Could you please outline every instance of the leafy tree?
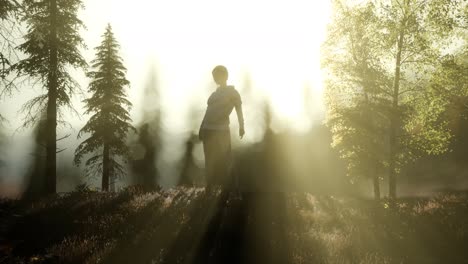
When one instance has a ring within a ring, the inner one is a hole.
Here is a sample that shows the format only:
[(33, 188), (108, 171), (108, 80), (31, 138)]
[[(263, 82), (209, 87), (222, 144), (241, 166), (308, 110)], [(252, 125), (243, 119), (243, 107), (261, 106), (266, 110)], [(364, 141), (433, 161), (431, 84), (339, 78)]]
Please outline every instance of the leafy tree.
[(381, 27), (380, 31), (385, 41), (382, 48), (391, 50), (385, 58), (389, 63), (394, 65), (392, 73), (393, 82), (391, 91), (392, 109), (390, 116), (389, 137), (389, 194), (391, 198), (396, 198), (396, 177), (405, 163), (419, 157), (419, 153), (438, 154), (446, 152), (451, 133), (443, 126), (437, 126), (438, 122), (433, 118), (440, 108), (440, 104), (424, 105), (428, 86), (427, 81), (433, 72), (431, 68), (437, 62), (441, 55), (441, 50), (438, 46), (460, 20), (457, 16), (463, 5), (462, 1), (428, 0), (393, 0), (391, 1), (381, 1), (377, 11)]
[(87, 133), (91, 135), (79, 145), (75, 153), (75, 163), (79, 165), (82, 159), (85, 154), (91, 153), (93, 156), (86, 160), (87, 173), (102, 173), (102, 190), (109, 191), (109, 186), (117, 177), (125, 174), (124, 168), (118, 158), (124, 158), (125, 160), (129, 158), (129, 149), (126, 143), (126, 136), (129, 131), (136, 131), (130, 123), (129, 111), (131, 104), (126, 98), (125, 87), (129, 85), (129, 81), (125, 78), (126, 70), (121, 59), (118, 54), (119, 45), (113, 33), (110, 24), (103, 35), (103, 40), (100, 45), (96, 49), (96, 58), (92, 63), (93, 71), (88, 72), (87, 76), (92, 79), (89, 85), (89, 90), (92, 94), (91, 98), (85, 100), (87, 110), (86, 114), (94, 113), (86, 124), (79, 133), (78, 138)]
[(435, 67), (443, 51), (442, 46), (448, 35), (462, 19), (459, 15), (463, 7), (462, 1), (424, 0), (382, 0), (351, 4), (335, 1), (336, 10), (335, 19), (336, 25), (331, 27), (328, 40), (325, 48), (324, 65), (333, 74), (327, 85), (329, 93), (330, 120), (335, 137), (343, 140), (342, 148), (351, 168), (369, 168), (369, 158), (374, 160), (374, 166), (378, 159), (381, 164), (373, 168), (388, 167), (389, 194), (391, 198), (396, 198), (396, 178), (405, 165), (424, 154), (439, 154), (446, 151), (450, 138), (450, 132), (445, 124), (438, 118), (443, 108), (439, 101), (427, 106), (429, 83)]
[(467, 103), (468, 95), (468, 32), (466, 29), (465, 32), (460, 32), (462, 39), (458, 48), (452, 53), (441, 58), (439, 63), (438, 63), (434, 73), (431, 77), (430, 84), (431, 99), (447, 101), (447, 107), (454, 107), (461, 111), (468, 110), (468, 101)]
[(34, 80), (34, 84), (43, 85), (46, 92), (31, 100), (24, 105), (23, 110), (26, 114), (25, 126), (35, 125), (45, 111), (46, 118), (45, 130), (46, 146), (46, 158), (45, 173), (47, 176), (46, 193), (55, 193), (56, 185), (57, 123), (64, 122), (62, 112), (58, 111), (63, 107), (73, 110), (71, 99), (79, 85), (73, 79), (68, 71), (69, 67), (78, 68), (84, 68), (86, 64), (78, 49), (85, 46), (78, 30), (84, 26), (82, 22), (76, 15), (82, 6), (81, 0), (23, 0), (24, 14), (23, 19), (27, 26), (27, 33), (24, 37), (25, 42), (17, 47), (27, 56), (13, 66), (19, 76), (26, 76)]
[(430, 81), (430, 93), (427, 97), (428, 105), (434, 102), (439, 102), (439, 114), (433, 117), (444, 121), (440, 123), (451, 128), (451, 132), (454, 139), (451, 148), (453, 152), (452, 156), (457, 160), (466, 163), (467, 151), (467, 143), (468, 137), (466, 133), (466, 128), (468, 124), (468, 64), (468, 38), (465, 38), (465, 42), (460, 47), (457, 51), (452, 54), (443, 57), (438, 65)]
[(352, 182), (360, 178), (373, 179), (374, 195), (376, 199), (380, 198), (380, 180), (386, 160), (387, 151), (385, 126), (389, 126), (387, 116), (390, 103), (388, 99), (387, 89), (389, 81), (388, 75), (379, 63), (379, 39), (374, 34), (377, 29), (377, 17), (373, 12), (375, 6), (371, 3), (351, 9), (340, 2), (335, 2), (334, 23), (330, 26), (328, 37), (322, 48), (323, 54), (322, 63), (329, 71), (329, 78), (326, 84), (327, 103), (329, 112), (326, 124), (331, 128), (333, 136), (333, 147), (339, 150), (340, 155), (347, 163), (347, 170)]

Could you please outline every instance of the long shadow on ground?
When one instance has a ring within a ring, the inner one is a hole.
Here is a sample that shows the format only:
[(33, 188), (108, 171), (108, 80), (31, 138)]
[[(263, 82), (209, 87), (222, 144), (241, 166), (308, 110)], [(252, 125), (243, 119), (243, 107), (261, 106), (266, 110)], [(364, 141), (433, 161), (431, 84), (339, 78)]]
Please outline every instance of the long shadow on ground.
[[(181, 230), (173, 245), (164, 259), (163, 263), (192, 263), (196, 264), (200, 263), (288, 263), (289, 255), (285, 230), (286, 223), (284, 194), (278, 193), (246, 193), (238, 194), (231, 192), (222, 192), (218, 199), (211, 207), (207, 207), (192, 218)], [(200, 222), (206, 223), (200, 226)]]

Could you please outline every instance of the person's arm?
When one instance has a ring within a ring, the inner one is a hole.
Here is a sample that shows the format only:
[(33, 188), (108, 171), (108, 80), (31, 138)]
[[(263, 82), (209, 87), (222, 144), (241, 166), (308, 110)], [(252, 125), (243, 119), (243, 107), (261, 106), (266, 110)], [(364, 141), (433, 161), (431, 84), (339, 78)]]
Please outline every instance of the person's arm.
[(242, 108), (242, 101), (240, 95), (236, 90), (235, 93), (235, 99), (234, 104), (237, 115), (239, 126), (239, 135), (241, 139), (243, 137), (245, 133), (244, 126), (244, 120)]
[(244, 126), (244, 121), (242, 108), (242, 104), (239, 104), (235, 106), (236, 111), (239, 124), (239, 134), (240, 138), (244, 138), (243, 137), (245, 133)]
[(205, 114), (200, 126), (198, 135), (199, 139), (199, 140), (203, 141), (204, 137), (204, 131), (203, 131), (204, 129), (203, 128), (206, 116), (206, 114)]

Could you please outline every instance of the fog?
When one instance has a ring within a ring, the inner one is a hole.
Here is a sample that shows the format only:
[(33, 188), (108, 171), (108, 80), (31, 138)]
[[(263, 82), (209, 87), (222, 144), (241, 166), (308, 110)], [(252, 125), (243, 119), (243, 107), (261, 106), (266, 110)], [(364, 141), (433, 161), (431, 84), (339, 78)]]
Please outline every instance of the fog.
[[(338, 158), (339, 154), (330, 148), (331, 139), (324, 126), (325, 112), (323, 89), (323, 73), (320, 67), (320, 50), (330, 18), (330, 1), (275, 1), (266, 8), (262, 2), (240, 1), (181, 1), (159, 2), (139, 0), (132, 2), (104, 0), (96, 1), (87, 0), (79, 15), (87, 27), (81, 33), (88, 48), (81, 51), (88, 62), (95, 57), (93, 48), (99, 44), (106, 24), (110, 23), (121, 46), (120, 50), (130, 83), (127, 95), (133, 106), (130, 112), (133, 125), (140, 131), (146, 125), (155, 150), (154, 157), (158, 183), (166, 189), (177, 184), (183, 168), (180, 164), (189, 142), (193, 141), (194, 164), (202, 170), (203, 164), (202, 146), (196, 140), (196, 134), (204, 113), (207, 98), (216, 87), (210, 75), (214, 65), (223, 64), (229, 69), (229, 82), (242, 94), (246, 128), (246, 136), (241, 141), (237, 137), (237, 117), (231, 115), (231, 129), (234, 148), (239, 153), (260, 152), (267, 132), (273, 133), (290, 160), (284, 161), (286, 169), (292, 168), (297, 179), (292, 181), (296, 186), (328, 189), (333, 193), (348, 183), (343, 165)], [(2, 100), (0, 111), (6, 119), (0, 132), (0, 182), (2, 195), (17, 195), (27, 188), (31, 170), (34, 166), (34, 155), (39, 147), (35, 139), (37, 132), (35, 127), (21, 128), (25, 116), (20, 110), (24, 102), (41, 93), (41, 88), (25, 82), (12, 96)], [(73, 71), (73, 75), (84, 90), (73, 98), (73, 104), (79, 115), (65, 114), (68, 124), (58, 128), (59, 146), (62, 151), (58, 155), (57, 170), (74, 176), (58, 176), (58, 191), (70, 191), (83, 181), (97, 188), (99, 182), (98, 178), (85, 178), (82, 174), (83, 168), (76, 168), (72, 161), (75, 149), (80, 142), (76, 136), (90, 116), (84, 115), (82, 100), (90, 95), (86, 92), (89, 81), (83, 71)], [(134, 159), (127, 165), (130, 175), (138, 174), (131, 167), (145, 159), (144, 139), (135, 134), (128, 137)], [(458, 180), (454, 176), (445, 178), (445, 182), (431, 181), (418, 194), (441, 187), (460, 187)], [(411, 193), (415, 188), (410, 181), (402, 183), (402, 193)], [(136, 182), (134, 176), (119, 181), (119, 188)], [(266, 124), (264, 107), (267, 103), (271, 108), (271, 120)], [(368, 190), (368, 182), (361, 182), (363, 187), (356, 190)], [(459, 168), (453, 175), (463, 174), (464, 169)], [(421, 174), (426, 172), (414, 169), (414, 173)]]

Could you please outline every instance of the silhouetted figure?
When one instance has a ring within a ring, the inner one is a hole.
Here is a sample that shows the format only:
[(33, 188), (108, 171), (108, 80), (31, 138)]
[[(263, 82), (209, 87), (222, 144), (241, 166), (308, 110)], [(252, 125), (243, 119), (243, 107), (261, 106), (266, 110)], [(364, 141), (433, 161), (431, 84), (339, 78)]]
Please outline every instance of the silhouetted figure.
[(29, 199), (35, 199), (45, 194), (46, 192), (46, 176), (45, 172), (46, 152), (45, 146), (46, 138), (46, 124), (44, 119), (41, 119), (35, 129), (35, 143), (33, 152), (31, 153), (32, 159), (32, 164), (30, 168), (27, 173), (26, 180), (26, 187), (22, 198)]
[(205, 158), (206, 180), (208, 188), (217, 185), (225, 186), (230, 181), (229, 172), (231, 153), (231, 143), (229, 125), (229, 116), (233, 109), (236, 109), (239, 125), (239, 135), (241, 139), (244, 135), (244, 120), (242, 110), (242, 103), (240, 95), (233, 86), (227, 85), (228, 75), (227, 69), (223, 66), (219, 65), (214, 68), (212, 72), (213, 78), (218, 86), (216, 90), (210, 96), (207, 103), (207, 109), (199, 131), (199, 136), (203, 143)]
[(196, 177), (199, 169), (195, 163), (195, 161), (193, 155), (193, 150), (195, 146), (194, 139), (194, 135), (191, 135), (187, 140), (185, 146), (185, 151), (184, 156), (182, 162), (182, 168), (179, 180), (179, 185), (184, 186), (194, 186), (194, 177)]
[(147, 122), (140, 127), (138, 142), (144, 150), (144, 155), (142, 159), (134, 160), (132, 165), (132, 169), (137, 178), (137, 184), (141, 185), (144, 189), (149, 190), (154, 190), (158, 188), (157, 183), (158, 173), (157, 169), (155, 165), (155, 161), (157, 157), (157, 145), (150, 130), (150, 126)]

